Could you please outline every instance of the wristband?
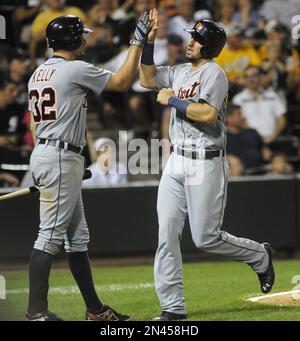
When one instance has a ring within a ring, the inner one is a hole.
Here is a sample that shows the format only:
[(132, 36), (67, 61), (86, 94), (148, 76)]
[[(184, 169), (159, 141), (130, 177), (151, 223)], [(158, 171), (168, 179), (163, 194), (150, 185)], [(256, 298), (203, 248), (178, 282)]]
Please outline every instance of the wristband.
[(154, 54), (154, 44), (151, 44), (145, 43), (142, 53), (141, 60), (141, 64), (148, 65), (154, 65), (153, 52)]
[(173, 107), (179, 112), (184, 115), (185, 118), (186, 116), (186, 114), (187, 108), (190, 103), (187, 101), (180, 99), (179, 98), (175, 96), (171, 96), (168, 101), (168, 105), (172, 106)]

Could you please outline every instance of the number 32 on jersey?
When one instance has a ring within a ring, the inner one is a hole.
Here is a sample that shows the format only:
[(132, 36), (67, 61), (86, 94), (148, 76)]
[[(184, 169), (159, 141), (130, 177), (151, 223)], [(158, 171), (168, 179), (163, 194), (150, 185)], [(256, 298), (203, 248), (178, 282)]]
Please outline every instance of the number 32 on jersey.
[(35, 123), (49, 122), (57, 120), (56, 101), (56, 92), (52, 87), (48, 86), (40, 90), (34, 88), (30, 90), (29, 95), (29, 99), (30, 103), (29, 107), (33, 115), (33, 119)]

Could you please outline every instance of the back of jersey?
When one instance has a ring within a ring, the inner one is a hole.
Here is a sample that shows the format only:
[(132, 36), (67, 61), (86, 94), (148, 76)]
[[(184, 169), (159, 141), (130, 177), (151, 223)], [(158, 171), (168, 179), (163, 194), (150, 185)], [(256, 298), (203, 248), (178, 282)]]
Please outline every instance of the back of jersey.
[(29, 102), (29, 109), (33, 114), (33, 118), (36, 125), (36, 137), (41, 138), (59, 140), (78, 146), (85, 146), (86, 119), (87, 105), (86, 96), (88, 91), (92, 90), (99, 96), (109, 80), (111, 73), (98, 68), (82, 61), (69, 61), (62, 58), (54, 56), (38, 67), (31, 77), (28, 84)]

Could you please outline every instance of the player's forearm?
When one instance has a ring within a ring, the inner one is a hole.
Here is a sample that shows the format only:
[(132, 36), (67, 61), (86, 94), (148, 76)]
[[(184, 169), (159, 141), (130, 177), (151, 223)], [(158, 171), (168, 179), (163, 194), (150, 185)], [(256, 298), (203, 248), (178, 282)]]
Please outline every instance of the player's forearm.
[(141, 52), (141, 48), (135, 45), (131, 45), (126, 59), (125, 62), (121, 68), (116, 72), (116, 76), (119, 78), (120, 84), (120, 91), (127, 91), (130, 87), (136, 75), (140, 58)]
[(172, 106), (184, 117), (196, 122), (212, 124), (217, 120), (218, 115), (218, 111), (212, 106), (207, 103), (190, 103), (175, 96), (170, 96), (168, 100), (168, 105)]
[(186, 113), (187, 118), (194, 121), (204, 123), (212, 124), (216, 122), (218, 115), (218, 113), (216, 109), (210, 105), (206, 103), (192, 103), (188, 105)]
[(142, 86), (149, 89), (157, 89), (156, 81), (155, 79), (155, 75), (157, 71), (155, 65), (147, 65), (141, 64), (140, 69), (140, 73), (139, 78), (140, 76), (140, 82), (141, 86)]
[(141, 61), (140, 72), (140, 83), (143, 87), (151, 89), (157, 89), (157, 85), (156, 82), (155, 77), (157, 70), (157, 69), (154, 64), (154, 60), (153, 56), (154, 50), (154, 43), (146, 43), (143, 49)]

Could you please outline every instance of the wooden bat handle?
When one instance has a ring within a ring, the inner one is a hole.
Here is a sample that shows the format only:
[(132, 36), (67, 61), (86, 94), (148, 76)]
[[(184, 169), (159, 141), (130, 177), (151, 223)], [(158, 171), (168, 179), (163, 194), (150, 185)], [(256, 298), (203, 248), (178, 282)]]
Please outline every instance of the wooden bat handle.
[(29, 187), (15, 191), (15, 192), (10, 193), (0, 196), (0, 201), (11, 199), (17, 197), (22, 196), (33, 193), (39, 191), (37, 187), (33, 186)]

